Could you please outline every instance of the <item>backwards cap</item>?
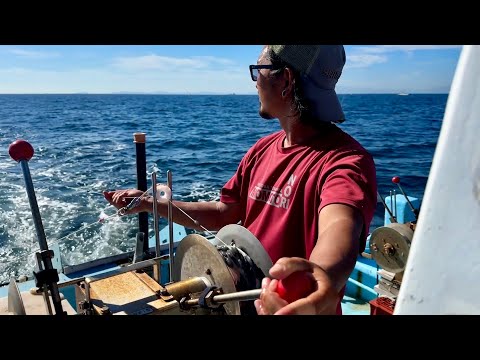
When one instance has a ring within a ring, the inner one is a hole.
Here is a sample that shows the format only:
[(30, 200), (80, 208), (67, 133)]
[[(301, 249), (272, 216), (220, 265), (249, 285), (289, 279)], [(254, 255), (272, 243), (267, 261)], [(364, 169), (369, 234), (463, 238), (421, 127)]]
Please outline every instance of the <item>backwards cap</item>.
[(335, 91), (335, 86), (341, 75), (346, 59), (345, 53), (343, 45), (270, 45), (270, 47), (275, 54), (294, 69), (301, 74), (301, 79), (305, 98), (310, 102), (310, 109), (315, 117), (322, 121), (331, 122), (343, 122), (345, 118), (342, 108)]

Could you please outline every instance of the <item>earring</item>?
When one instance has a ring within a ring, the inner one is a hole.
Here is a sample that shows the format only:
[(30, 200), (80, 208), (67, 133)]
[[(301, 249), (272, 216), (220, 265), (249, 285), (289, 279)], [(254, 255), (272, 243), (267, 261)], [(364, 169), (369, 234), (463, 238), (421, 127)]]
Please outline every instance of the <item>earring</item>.
[(286, 89), (284, 89), (281, 94), (283, 98), (284, 97), (286, 96)]

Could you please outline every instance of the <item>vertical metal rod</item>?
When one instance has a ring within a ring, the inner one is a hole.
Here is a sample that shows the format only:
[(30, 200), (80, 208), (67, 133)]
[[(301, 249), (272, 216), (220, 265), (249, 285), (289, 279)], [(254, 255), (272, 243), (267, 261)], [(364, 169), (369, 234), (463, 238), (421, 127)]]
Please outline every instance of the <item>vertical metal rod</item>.
[(377, 190), (377, 194), (379, 198), (380, 198), (383, 205), (385, 209), (386, 209), (390, 216), (390, 222), (397, 222), (395, 217), (387, 205), (385, 201), (379, 192)]
[(396, 218), (398, 214), (397, 206), (396, 197), (396, 190), (393, 190), (394, 207), (394, 214)]
[(393, 192), (391, 189), (389, 192), (390, 208), (392, 209), (392, 213), (394, 214), (395, 217), (395, 213), (393, 207)]
[[(52, 307), (51, 306), (49, 296), (48, 287), (45, 283), (42, 287), (42, 295), (44, 299), (45, 305), (46, 303), (47, 312), (49, 315), (53, 315)], [(41, 254), (37, 252), (35, 255), (36, 255), (36, 259), (37, 265), (38, 270), (41, 271), (43, 270), (42, 259)]]
[[(155, 241), (156, 257), (160, 257), (160, 247), (159, 224), (158, 208), (157, 197), (157, 182), (156, 173), (154, 170), (151, 175), (152, 179), (152, 184), (153, 206), (153, 213), (154, 227)], [(161, 279), (160, 266), (154, 266), (154, 277), (156, 281), (160, 283)]]
[[(147, 182), (146, 159), (146, 149), (145, 151), (146, 133), (134, 133), (133, 135), (136, 148), (136, 160), (137, 182), (137, 189), (143, 191), (147, 191)], [(148, 234), (148, 212), (140, 212), (138, 215), (138, 228), (139, 232), (143, 232), (146, 240), (143, 245), (143, 250), (145, 254), (148, 253), (149, 247)]]
[(85, 286), (85, 300), (88, 304), (90, 307), (91, 303), (90, 305), (91, 300), (90, 295), (90, 280), (89, 278), (85, 278), (84, 284)]
[[(32, 180), (27, 160), (21, 160), (20, 162), (25, 182), (28, 197), (33, 218), (41, 251), (48, 251), (48, 247), (42, 222), (34, 189)], [(63, 315), (63, 308), (62, 308), (60, 295), (57, 283), (53, 281), (47, 284), (50, 290), (55, 310), (55, 315)], [(49, 270), (54, 269), (52, 262), (50, 257), (43, 257), (44, 269)], [(48, 290), (45, 298), (47, 310), (48, 312), (49, 306)]]
[(167, 172), (167, 185), (170, 189), (171, 196), (168, 205), (168, 216), (169, 238), (169, 282), (173, 281), (173, 265), (174, 261), (173, 248), (173, 212), (172, 203), (173, 199), (172, 178), (172, 173), (169, 169)]
[(31, 210), (39, 244), (41, 250), (48, 250), (48, 247), (44, 230), (35, 194), (32, 180), (27, 161), (25, 160), (20, 161), (20, 162), (24, 177), (26, 188)]
[(145, 239), (144, 233), (142, 232), (137, 232), (135, 249), (133, 258), (132, 263), (136, 263), (143, 260), (145, 254), (143, 250), (144, 243)]

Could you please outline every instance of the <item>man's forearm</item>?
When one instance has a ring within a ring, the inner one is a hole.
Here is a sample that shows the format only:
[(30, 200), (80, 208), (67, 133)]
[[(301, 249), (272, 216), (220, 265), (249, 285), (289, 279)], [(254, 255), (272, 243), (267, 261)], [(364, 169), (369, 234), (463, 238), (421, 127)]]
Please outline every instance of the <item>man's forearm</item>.
[(319, 235), (315, 246), (310, 256), (310, 261), (314, 262), (324, 269), (335, 285), (337, 291), (340, 291), (347, 281), (349, 276), (355, 265), (359, 249), (360, 237), (363, 227), (363, 219), (360, 212), (348, 206), (340, 204), (331, 204), (321, 210), (319, 222)]
[[(230, 219), (231, 217), (223, 206), (224, 204), (217, 201), (207, 202), (189, 202), (173, 201), (172, 210), (172, 217), (174, 222), (189, 228), (201, 231), (207, 229), (213, 231), (218, 230), (225, 225), (237, 221)], [(168, 203), (165, 201), (157, 201), (158, 211), (158, 215), (165, 218), (168, 216)], [(142, 210), (153, 213), (153, 196), (146, 199), (142, 205)]]

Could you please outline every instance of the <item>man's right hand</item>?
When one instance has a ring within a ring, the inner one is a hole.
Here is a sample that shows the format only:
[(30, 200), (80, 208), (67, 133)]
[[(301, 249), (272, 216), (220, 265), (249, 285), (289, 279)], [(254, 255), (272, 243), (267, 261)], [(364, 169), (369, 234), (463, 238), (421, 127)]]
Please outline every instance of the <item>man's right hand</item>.
[[(313, 315), (317, 314), (336, 315), (336, 308), (339, 300), (339, 296), (326, 272), (321, 267), (314, 263), (305, 259), (297, 257), (284, 257), (279, 259), (269, 271), (271, 278), (266, 277), (262, 281), (262, 292), (259, 299), (255, 300), (254, 304), (259, 315)], [(310, 293), (299, 299), (290, 303), (279, 296), (278, 289), (279, 280), (287, 278), (289, 275), (299, 271), (304, 271), (312, 274), (312, 281), (317, 284), (312, 285)]]

